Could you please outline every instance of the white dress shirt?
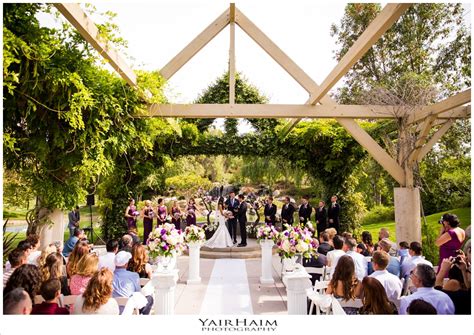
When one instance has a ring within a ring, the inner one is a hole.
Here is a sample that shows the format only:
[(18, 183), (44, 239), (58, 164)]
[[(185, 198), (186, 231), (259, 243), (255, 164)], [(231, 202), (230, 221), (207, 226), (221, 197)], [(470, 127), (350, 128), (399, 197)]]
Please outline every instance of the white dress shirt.
[(402, 297), (400, 301), (400, 307), (399, 314), (407, 314), (407, 309), (411, 302), (416, 299), (420, 299), (425, 301), (431, 304), (437, 311), (438, 315), (454, 314), (455, 310), (454, 304), (448, 295), (442, 292), (431, 287), (430, 288), (424, 287), (419, 287), (412, 295)]
[(402, 264), (401, 265), (401, 277), (403, 278), (409, 275), (410, 275), (411, 271), (418, 265), (416, 264), (426, 264), (432, 267), (433, 267), (432, 263), (428, 261), (420, 255), (416, 256), (414, 256), (405, 258)]
[(32, 264), (38, 266), (38, 261), (37, 263), (39, 256), (40, 258), (41, 252), (42, 251), (37, 250), (35, 251), (30, 253), (30, 254), (27, 259), (27, 263), (30, 264)]
[(326, 254), (328, 264), (331, 264), (329, 268), (330, 269), (329, 274), (331, 278), (332, 276), (335, 268), (341, 256), (345, 255), (345, 253), (343, 250), (339, 249), (340, 250), (336, 249), (328, 252), (327, 255)]
[(113, 272), (115, 271), (115, 261), (114, 263), (115, 257), (115, 253), (113, 252), (108, 252), (104, 255), (100, 256), (99, 257), (98, 269), (102, 269), (102, 268), (106, 267)]
[(353, 260), (355, 265), (355, 273), (357, 277), (361, 282), (365, 276), (366, 278), (368, 271), (368, 265), (367, 261), (364, 256), (354, 251), (348, 251), (347, 250), (346, 255), (350, 256)]
[(387, 294), (388, 299), (394, 303), (400, 298), (402, 289), (402, 284), (400, 279), (396, 276), (390, 273), (386, 270), (377, 270), (372, 273), (369, 277), (375, 278), (381, 283), (385, 290)]

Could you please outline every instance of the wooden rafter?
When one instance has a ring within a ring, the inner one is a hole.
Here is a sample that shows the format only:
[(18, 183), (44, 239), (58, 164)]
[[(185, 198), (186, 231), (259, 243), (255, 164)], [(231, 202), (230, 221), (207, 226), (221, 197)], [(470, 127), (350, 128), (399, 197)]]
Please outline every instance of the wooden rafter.
[(448, 98), (444, 100), (429, 106), (424, 107), (423, 109), (415, 113), (408, 118), (408, 124), (414, 123), (424, 119), (430, 116), (435, 116), (442, 113), (450, 110), (456, 107), (461, 106), (470, 102), (471, 100), (471, 88), (466, 90)]
[(168, 80), (185, 64), (217, 35), (229, 24), (230, 20), (230, 16), (229, 9), (227, 9), (215, 20), (194, 39), (180, 52), (161, 69), (160, 72), (163, 77)]
[[(360, 36), (346, 53), (336, 66), (326, 78), (320, 86), (310, 92), (309, 104), (317, 104), (329, 91), (350, 69), (356, 62), (360, 60), (363, 56), (372, 46), (398, 19), (410, 6), (410, 4), (396, 4), (388, 3)], [(289, 132), (300, 120), (291, 120), (291, 126), (287, 127), (285, 131)]]
[(100, 36), (99, 31), (96, 25), (82, 9), (78, 3), (55, 3), (54, 5), (65, 18), (76, 28), (86, 41), (92, 45), (99, 53), (103, 57), (107, 60), (110, 64), (129, 85), (133, 87), (137, 87), (136, 76), (132, 69), (128, 66), (122, 56), (114, 49), (107, 44), (107, 41), (103, 41)]
[(235, 4), (231, 3), (229, 8), (230, 18), (230, 37), (229, 58), (229, 104), (235, 104)]
[(450, 128), (454, 122), (454, 120), (449, 120), (445, 121), (441, 128), (436, 131), (427, 142), (419, 151), (417, 155), (417, 161), (420, 162), (425, 156), (441, 138)]
[(410, 164), (418, 160), (418, 156), (420, 151), (422, 147), (425, 143), (430, 132), (436, 119), (436, 116), (429, 116), (424, 122), (418, 135), (418, 138), (415, 144), (415, 147), (413, 151), (410, 155), (409, 160)]
[(393, 114), (398, 106), (357, 105), (339, 105), (335, 104), (313, 105), (264, 104), (237, 104), (233, 105), (227, 104), (153, 104), (149, 105), (147, 117), (168, 117), (191, 118), (224, 118), (228, 117), (235, 118), (285, 118), (289, 115), (304, 118), (337, 118), (341, 117), (363, 119), (388, 119), (393, 118)]

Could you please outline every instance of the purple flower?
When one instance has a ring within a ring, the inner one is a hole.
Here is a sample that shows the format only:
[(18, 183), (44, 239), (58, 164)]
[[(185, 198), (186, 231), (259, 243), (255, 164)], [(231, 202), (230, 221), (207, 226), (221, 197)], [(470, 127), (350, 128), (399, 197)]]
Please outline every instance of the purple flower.
[(166, 229), (162, 229), (161, 231), (161, 235), (165, 235), (166, 233)]
[(169, 249), (168, 245), (164, 245), (166, 246), (163, 246), (163, 248), (165, 251)]
[(289, 232), (287, 231), (285, 231), (284, 235), (287, 236), (289, 236)]

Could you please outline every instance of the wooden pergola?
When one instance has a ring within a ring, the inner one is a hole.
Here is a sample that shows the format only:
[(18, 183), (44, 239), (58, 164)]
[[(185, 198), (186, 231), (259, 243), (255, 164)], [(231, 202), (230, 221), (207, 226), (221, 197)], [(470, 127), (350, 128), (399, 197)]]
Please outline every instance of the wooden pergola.
[[(229, 69), (229, 104), (149, 104), (147, 117), (208, 118), (285, 118), (289, 119), (282, 135), (286, 135), (302, 118), (329, 118), (337, 120), (360, 145), (399, 183), (400, 187), (395, 188), (395, 217), (397, 225), (397, 240), (414, 241), (421, 241), (420, 206), (419, 188), (414, 187), (413, 169), (416, 163), (421, 161), (457, 119), (470, 117), (471, 89), (464, 91), (437, 103), (418, 108), (407, 115), (399, 115), (400, 106), (362, 105), (339, 105), (327, 94), (330, 90), (372, 46), (400, 17), (412, 5), (405, 3), (389, 3), (369, 25), (320, 85), (310, 77), (261, 30), (233, 4), (218, 17), (160, 70), (161, 74), (167, 81), (184, 65), (228, 25), (230, 26)], [(293, 78), (308, 92), (309, 98), (304, 104), (235, 104), (235, 28), (236, 24), (249, 36)], [(405, 126), (415, 130), (418, 136), (413, 150), (408, 153), (409, 159), (402, 160), (398, 157), (393, 157), (372, 138), (355, 120), (360, 119), (393, 119), (406, 118)], [(111, 65), (132, 87), (136, 87), (136, 76), (117, 51), (108, 46), (107, 42), (101, 39), (96, 25), (77, 4), (56, 3), (56, 7), (64, 16), (81, 34)]]

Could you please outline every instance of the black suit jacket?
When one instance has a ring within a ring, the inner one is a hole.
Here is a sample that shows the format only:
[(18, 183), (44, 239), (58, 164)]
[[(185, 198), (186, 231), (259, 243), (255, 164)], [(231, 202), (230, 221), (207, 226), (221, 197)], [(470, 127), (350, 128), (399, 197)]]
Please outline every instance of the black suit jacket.
[(234, 198), (233, 205), (230, 198), (228, 198), (225, 202), (226, 208), (233, 213), (234, 217), (234, 219), (229, 219), (232, 220), (233, 220), (237, 218), (238, 216), (239, 206), (240, 204), (237, 198)]
[(325, 255), (327, 255), (328, 252), (334, 250), (334, 247), (329, 244), (328, 242), (322, 242), (319, 246), (317, 250), (318, 253)]
[[(316, 257), (312, 257), (309, 259), (303, 258), (303, 266), (306, 267), (312, 267), (321, 268), (327, 265), (327, 259), (325, 255), (321, 254), (317, 254)], [(315, 283), (315, 281), (320, 280), (321, 276), (322, 275), (316, 274), (311, 274), (311, 279), (313, 286)]]
[[(273, 204), (270, 206), (267, 204), (266, 204), (264, 209), (265, 223), (270, 223), (274, 225), (276, 221), (276, 216), (277, 208), (275, 204)], [(271, 219), (267, 219), (267, 216), (271, 217), (269, 218)]]
[(303, 217), (303, 220), (300, 219), (300, 224), (301, 223), (302, 223), (306, 224), (310, 219), (312, 211), (312, 206), (308, 203), (305, 208), (304, 205), (300, 205), (299, 212), (298, 211), (299, 215), (300, 218)]
[(327, 214), (328, 219), (332, 219), (336, 224), (339, 223), (340, 205), (337, 203), (336, 202), (333, 208), (332, 206), (332, 202), (328, 207), (328, 216)]
[(327, 221), (327, 213), (325, 208), (323, 207), (321, 208), (317, 207), (319, 208), (315, 208), (315, 219), (317, 222), (318, 226), (325, 227), (326, 227)]
[(282, 206), (281, 213), (281, 217), (283, 221), (284, 219), (283, 223), (293, 224), (294, 221), (293, 216), (295, 210), (294, 206), (290, 203), (289, 204), (285, 204)]
[(238, 210), (238, 216), (237, 214), (238, 221), (242, 223), (246, 223), (247, 221), (247, 215), (246, 217), (247, 209), (247, 202), (243, 201), (244, 202), (240, 203)]

